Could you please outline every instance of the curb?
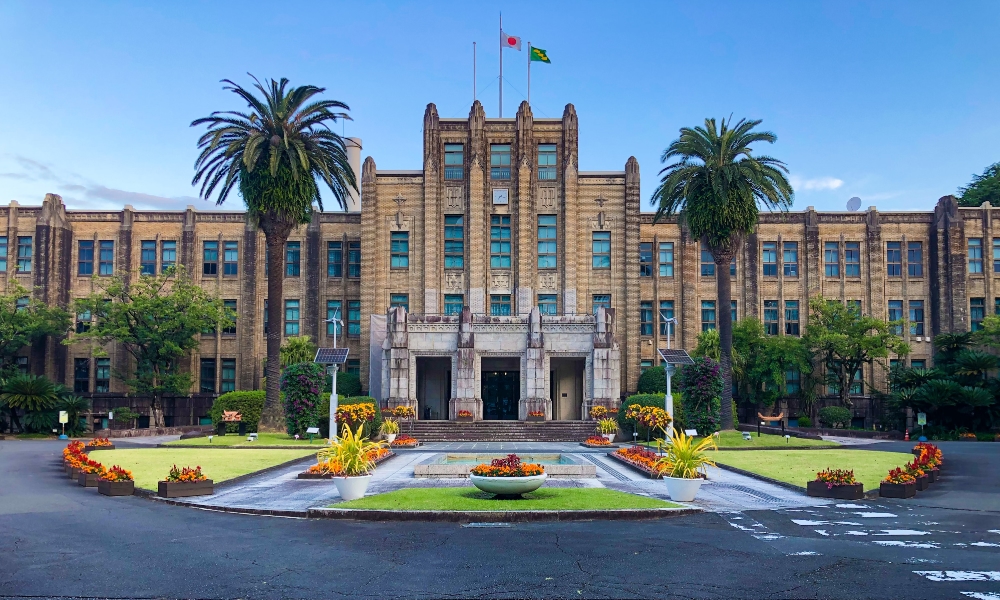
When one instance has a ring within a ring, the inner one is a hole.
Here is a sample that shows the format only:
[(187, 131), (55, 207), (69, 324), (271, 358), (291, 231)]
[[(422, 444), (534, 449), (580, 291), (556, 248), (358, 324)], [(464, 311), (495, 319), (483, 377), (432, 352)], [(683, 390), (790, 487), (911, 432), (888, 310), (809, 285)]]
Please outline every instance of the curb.
[(380, 521), (466, 522), (522, 522), (608, 520), (645, 520), (666, 518), (701, 513), (703, 509), (693, 508), (630, 509), (548, 511), (404, 511), (361, 509), (314, 508), (308, 510), (308, 517), (347, 520)]
[[(294, 459), (257, 471), (238, 476), (231, 479), (220, 482), (214, 484), (214, 490), (224, 489), (243, 482), (257, 476), (288, 467), (307, 460), (313, 460), (315, 457), (307, 456)], [(171, 499), (161, 498), (156, 495), (156, 491), (142, 488), (136, 487), (133, 495), (155, 500), (160, 501), (160, 500), (181, 505), (200, 507), (199, 505), (191, 505), (186, 502), (172, 502)]]

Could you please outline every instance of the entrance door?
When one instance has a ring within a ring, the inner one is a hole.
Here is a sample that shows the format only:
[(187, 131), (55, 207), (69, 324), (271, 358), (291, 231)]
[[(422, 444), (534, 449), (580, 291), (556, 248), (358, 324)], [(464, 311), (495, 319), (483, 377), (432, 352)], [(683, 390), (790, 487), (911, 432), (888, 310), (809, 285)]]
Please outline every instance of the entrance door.
[(520, 383), (519, 371), (491, 371), (482, 373), (483, 419), (488, 420), (517, 420)]

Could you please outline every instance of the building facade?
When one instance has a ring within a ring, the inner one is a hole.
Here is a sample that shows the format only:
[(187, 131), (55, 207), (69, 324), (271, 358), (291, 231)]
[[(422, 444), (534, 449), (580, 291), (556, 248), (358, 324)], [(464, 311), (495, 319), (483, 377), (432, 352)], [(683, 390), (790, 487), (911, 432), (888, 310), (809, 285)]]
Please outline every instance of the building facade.
[[(561, 119), (536, 119), (525, 102), (512, 119), (487, 119), (478, 101), (465, 119), (440, 118), (433, 103), (424, 112), (423, 170), (382, 170), (370, 156), (361, 168), (360, 211), (320, 213), (292, 234), (285, 251), (283, 322), (268, 324), (263, 234), (249, 227), (242, 212), (187, 211), (68, 211), (59, 196), (48, 194), (41, 206), (0, 206), (6, 237), (0, 236), (0, 272), (5, 286), (18, 282), (43, 301), (64, 306), (99, 289), (102, 277), (120, 273), (158, 273), (176, 263), (237, 311), (236, 327), (204, 335), (188, 366), (194, 374), (191, 398), (207, 398), (232, 389), (258, 389), (264, 374), (265, 332), (273, 325), (288, 336), (308, 335), (320, 345), (350, 347), (347, 369), (360, 375), (363, 387), (390, 406), (413, 405), (421, 419), (448, 419), (465, 410), (484, 419), (521, 419), (538, 410), (551, 419), (580, 419), (593, 404), (613, 405), (636, 387), (642, 369), (658, 364), (656, 349), (667, 347), (665, 318), (676, 317), (680, 325), (669, 331), (675, 347), (693, 348), (700, 331), (715, 327), (719, 310), (758, 318), (772, 335), (801, 335), (805, 328), (808, 298), (818, 295), (858, 304), (867, 315), (910, 321), (902, 332), (913, 350), (908, 363), (930, 365), (934, 333), (975, 329), (989, 311), (1000, 311), (1000, 226), (993, 227), (994, 207), (960, 208), (951, 196), (940, 199), (932, 212), (816, 212), (765, 213), (732, 266), (733, 306), (716, 306), (716, 267), (709, 254), (672, 219), (657, 223), (641, 209), (639, 165), (633, 156), (618, 170), (587, 172), (578, 169), (579, 128), (574, 107), (567, 104)], [(20, 365), (96, 398), (121, 396), (127, 391), (111, 373), (129, 370), (128, 357), (117, 347), (98, 357), (89, 345), (48, 340), (24, 351)], [(883, 386), (885, 373), (866, 371), (855, 395), (867, 396), (870, 385)], [(194, 421), (205, 411), (190, 404), (175, 410), (178, 425)], [(796, 394), (796, 374), (788, 373), (789, 394)], [(77, 315), (77, 327), (84, 327), (90, 315)], [(337, 315), (344, 325), (324, 322)]]

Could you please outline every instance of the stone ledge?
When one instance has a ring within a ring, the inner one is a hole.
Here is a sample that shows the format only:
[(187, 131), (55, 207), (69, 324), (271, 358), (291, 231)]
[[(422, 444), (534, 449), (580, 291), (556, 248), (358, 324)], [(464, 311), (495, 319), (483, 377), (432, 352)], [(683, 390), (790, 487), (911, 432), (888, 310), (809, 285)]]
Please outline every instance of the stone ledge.
[(545, 510), (501, 511), (414, 511), (320, 508), (308, 509), (308, 518), (325, 518), (347, 520), (382, 521), (478, 522), (513, 522), (558, 521), (613, 520), (645, 520), (666, 518), (701, 513), (703, 509), (690, 507), (680, 508), (585, 510), (569, 510), (565, 511)]

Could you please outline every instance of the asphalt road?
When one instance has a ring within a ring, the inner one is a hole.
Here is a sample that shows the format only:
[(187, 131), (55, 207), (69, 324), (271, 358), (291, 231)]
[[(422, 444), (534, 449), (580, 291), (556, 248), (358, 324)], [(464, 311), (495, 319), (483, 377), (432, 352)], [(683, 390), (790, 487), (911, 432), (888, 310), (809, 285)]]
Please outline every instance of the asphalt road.
[(135, 497), (108, 498), (70, 483), (58, 462), (62, 444), (50, 442), (0, 441), (0, 597), (201, 598), (322, 598), (331, 597), (436, 598), (971, 598), (1000, 599), (1000, 510), (995, 505), (1000, 488), (1000, 444), (948, 444), (948, 473), (937, 489), (914, 502), (849, 503), (813, 510), (696, 515), (650, 522), (540, 523), (484, 528), (428, 523), (369, 523), (242, 516), (167, 505)]

